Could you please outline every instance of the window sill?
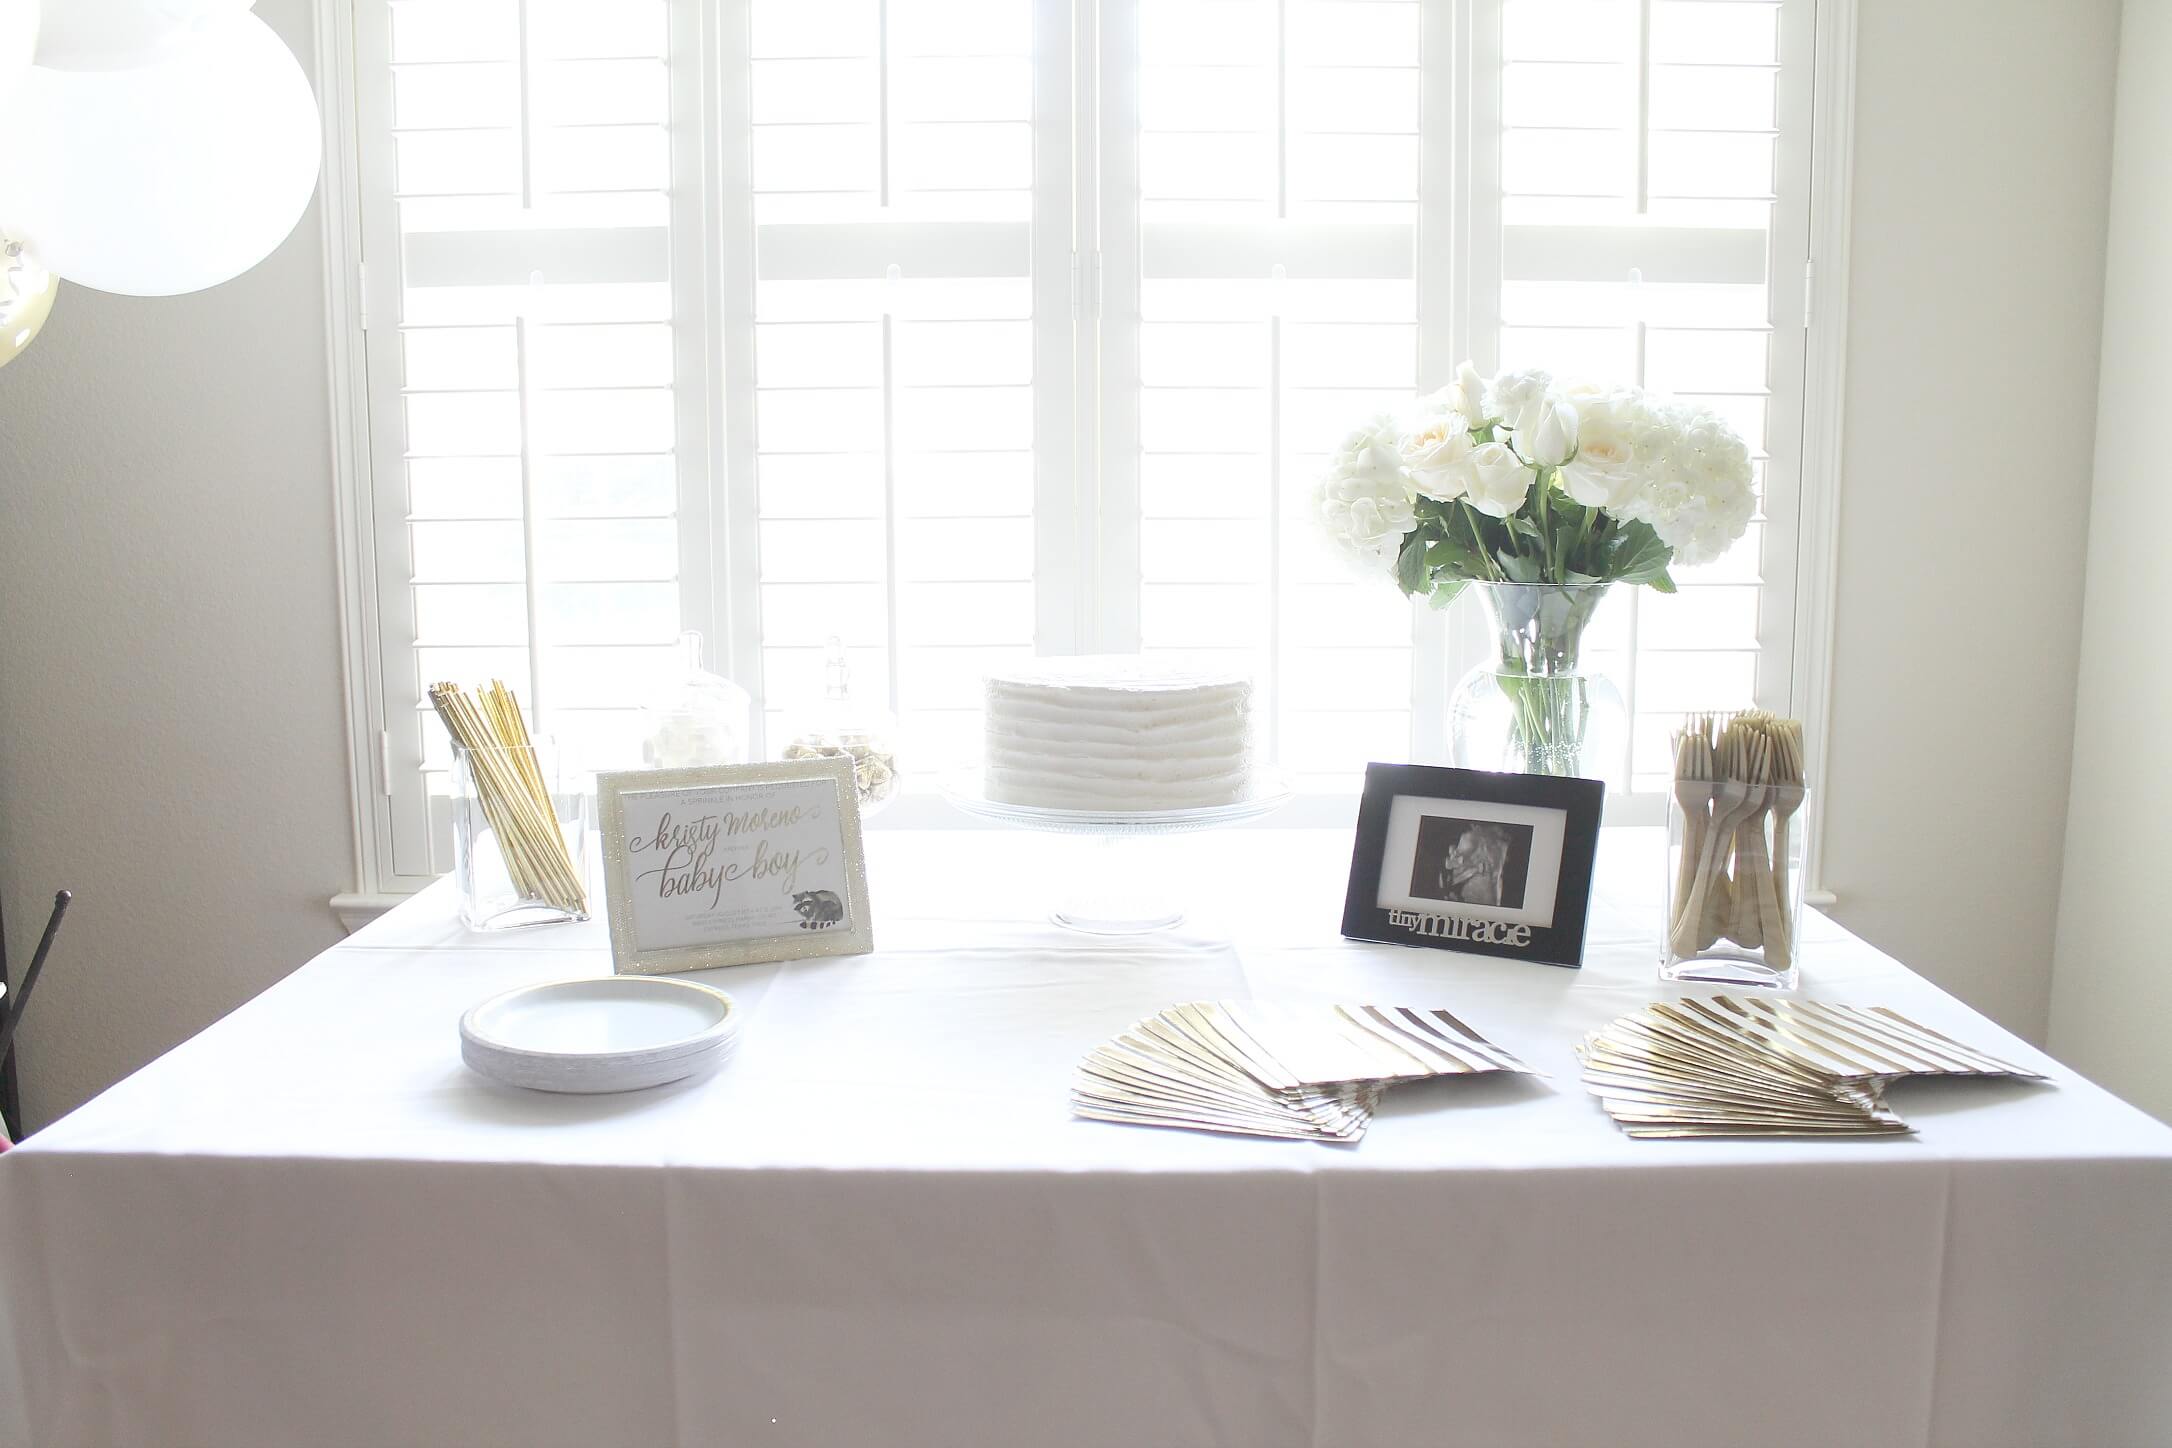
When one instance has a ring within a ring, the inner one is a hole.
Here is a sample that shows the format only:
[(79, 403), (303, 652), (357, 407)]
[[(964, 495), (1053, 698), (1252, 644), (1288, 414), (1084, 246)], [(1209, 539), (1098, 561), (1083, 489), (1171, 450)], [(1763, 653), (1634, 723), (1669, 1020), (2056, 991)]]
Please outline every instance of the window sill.
[(352, 934), (412, 897), (407, 895), (380, 893), (342, 893), (332, 897), (328, 903), (332, 912), (346, 934)]

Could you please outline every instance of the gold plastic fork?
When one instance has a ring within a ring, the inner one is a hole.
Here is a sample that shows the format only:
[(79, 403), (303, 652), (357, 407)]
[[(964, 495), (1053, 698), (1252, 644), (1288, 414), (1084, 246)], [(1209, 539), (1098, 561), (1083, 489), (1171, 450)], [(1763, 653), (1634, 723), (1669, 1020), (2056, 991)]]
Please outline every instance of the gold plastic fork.
[(1732, 827), (1748, 795), (1748, 785), (1741, 780), (1744, 764), (1741, 756), (1744, 740), (1732, 729), (1721, 737), (1716, 781), (1712, 793), (1712, 822), (1699, 853), (1696, 875), (1684, 907), (1671, 932), (1670, 946), (1677, 957), (1694, 957), (1708, 942), (1701, 940), (1719, 863), (1714, 856), (1731, 839)]
[(1673, 893), (1669, 902), (1669, 934), (1676, 928), (1698, 876), (1699, 860), (1710, 828), (1715, 766), (1712, 714), (1691, 714), (1673, 737), (1675, 756), (1675, 798), (1686, 822)]

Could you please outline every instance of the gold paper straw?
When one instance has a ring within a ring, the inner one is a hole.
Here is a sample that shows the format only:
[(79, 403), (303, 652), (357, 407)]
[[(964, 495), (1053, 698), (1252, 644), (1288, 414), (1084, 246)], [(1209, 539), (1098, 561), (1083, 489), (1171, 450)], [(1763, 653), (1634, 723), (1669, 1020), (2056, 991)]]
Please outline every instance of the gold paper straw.
[(465, 751), (479, 801), (497, 837), (511, 883), (523, 898), (539, 899), (566, 911), (586, 914), (586, 895), (570, 855), (518, 701), (504, 682), (495, 680), (473, 697), (457, 683), (436, 683), (429, 688), (430, 700), (453, 740)]

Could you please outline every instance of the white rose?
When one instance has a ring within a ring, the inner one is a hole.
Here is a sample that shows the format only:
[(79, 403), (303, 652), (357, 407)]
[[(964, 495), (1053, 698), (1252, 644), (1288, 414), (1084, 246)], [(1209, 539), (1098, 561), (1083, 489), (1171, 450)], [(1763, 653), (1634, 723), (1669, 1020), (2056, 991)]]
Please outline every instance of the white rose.
[(1555, 467), (1574, 453), (1577, 443), (1578, 421), (1576, 408), (1545, 371), (1533, 369), (1503, 375), (1494, 381), (1490, 406), (1513, 435), (1514, 448), (1529, 463)]
[(1459, 364), (1455, 380), (1440, 393), (1448, 407), (1469, 419), (1474, 426), (1482, 424), (1488, 416), (1486, 408), (1486, 384), (1471, 362), (1467, 360)]
[(1541, 466), (1555, 467), (1567, 461), (1579, 448), (1579, 415), (1577, 407), (1565, 398), (1548, 397), (1526, 411), (1526, 426), (1515, 430), (1513, 436), (1516, 449), (1528, 462)]
[(1409, 431), (1398, 439), (1398, 454), (1417, 494), (1446, 503), (1462, 496), (1467, 487), (1463, 465), (1473, 448), (1469, 434), (1470, 423), (1464, 414), (1447, 406), (1445, 399), (1450, 389), (1444, 389), (1425, 400)]
[(1466, 463), (1466, 496), (1469, 503), (1480, 511), (1495, 517), (1506, 517), (1516, 512), (1527, 498), (1535, 473), (1512, 449), (1500, 442), (1490, 442), (1474, 447)]
[(1487, 404), (1490, 416), (1497, 418), (1512, 431), (1521, 434), (1537, 421), (1537, 411), (1553, 392), (1552, 375), (1542, 370), (1529, 369), (1501, 374), (1491, 384)]
[(1325, 535), (1339, 554), (1352, 564), (1367, 571), (1392, 570), (1404, 535), (1416, 525), (1411, 480), (1402, 467), (1397, 446), (1397, 431), (1391, 419), (1378, 417), (1346, 437), (1333, 455), (1315, 490), (1315, 511)]
[(1649, 411), (1642, 394), (1630, 388), (1608, 393), (1591, 392), (1576, 394), (1578, 413), (1578, 440), (1575, 455), (1559, 468), (1560, 487), (1575, 501), (1587, 507), (1616, 510), (1632, 496), (1645, 477), (1636, 457), (1637, 440), (1646, 432)]

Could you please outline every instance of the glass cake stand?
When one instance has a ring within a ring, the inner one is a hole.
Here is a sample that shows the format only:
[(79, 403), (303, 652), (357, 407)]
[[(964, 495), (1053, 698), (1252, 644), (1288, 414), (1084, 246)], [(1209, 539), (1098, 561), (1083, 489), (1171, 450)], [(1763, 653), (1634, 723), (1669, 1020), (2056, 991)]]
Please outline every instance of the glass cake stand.
[(1231, 825), (1262, 817), (1285, 805), (1293, 793), (1283, 775), (1265, 772), (1256, 777), (1245, 799), (1223, 805), (1158, 811), (1111, 811), (1060, 809), (1019, 805), (987, 798), (978, 774), (950, 776), (941, 782), (944, 799), (977, 818), (1025, 829), (1072, 836), (1083, 846), (1061, 862), (1051, 918), (1060, 926), (1083, 933), (1108, 936), (1139, 935), (1172, 928), (1185, 919), (1173, 871), (1160, 867), (1148, 843), (1160, 837)]

